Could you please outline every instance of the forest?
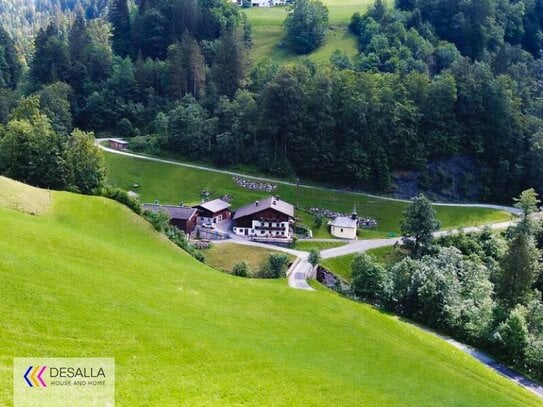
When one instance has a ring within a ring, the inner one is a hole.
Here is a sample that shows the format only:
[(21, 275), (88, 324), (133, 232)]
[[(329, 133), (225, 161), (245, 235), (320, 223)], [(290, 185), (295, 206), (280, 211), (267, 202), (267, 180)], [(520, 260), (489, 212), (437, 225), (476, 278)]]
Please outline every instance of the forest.
[[(26, 17), (38, 29), (32, 41), (32, 50), (27, 59), (20, 53), (19, 40), (10, 39), (20, 25), (12, 11), (15, 1), (0, 6), (0, 16), (5, 29), (0, 34), (0, 83), (3, 87), (0, 111), (0, 123), (8, 123), (10, 111), (21, 97), (42, 93), (41, 106), (55, 128), (65, 128), (69, 134), (73, 127), (130, 138), (132, 149), (214, 162), (218, 166), (250, 165), (272, 174), (298, 177), (365, 191), (391, 192), (395, 173), (418, 170), (420, 190), (457, 181), (462, 187), (478, 186), (473, 199), (506, 202), (528, 187), (543, 190), (542, 62), (543, 0), (489, 0), (481, 1), (397, 0), (394, 8), (379, 0), (365, 11), (353, 15), (349, 30), (358, 37), (359, 53), (352, 59), (338, 49), (327, 66), (318, 66), (308, 61), (279, 65), (266, 58), (250, 62), (251, 28), (241, 7), (221, 0), (143, 0), (135, 4), (122, 0), (113, 0), (105, 8), (99, 1), (73, 2), (51, 1), (28, 3)], [(469, 163), (469, 171), (452, 168), (437, 172), (427, 170), (434, 163), (459, 158)], [(326, 9), (318, 1), (298, 0), (297, 14), (316, 6), (325, 24)], [(299, 27), (288, 30), (303, 36)]]

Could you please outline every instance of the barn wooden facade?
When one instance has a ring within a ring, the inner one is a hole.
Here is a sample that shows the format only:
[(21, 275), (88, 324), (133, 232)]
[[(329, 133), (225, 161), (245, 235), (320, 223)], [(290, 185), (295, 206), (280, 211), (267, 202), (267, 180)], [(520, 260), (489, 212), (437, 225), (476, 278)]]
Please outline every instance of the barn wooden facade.
[(189, 236), (195, 228), (197, 223), (197, 216), (198, 212), (195, 208), (180, 206), (152, 204), (143, 204), (142, 207), (145, 210), (149, 210), (154, 212), (163, 211), (167, 213), (170, 219), (169, 223), (174, 226), (183, 231)]

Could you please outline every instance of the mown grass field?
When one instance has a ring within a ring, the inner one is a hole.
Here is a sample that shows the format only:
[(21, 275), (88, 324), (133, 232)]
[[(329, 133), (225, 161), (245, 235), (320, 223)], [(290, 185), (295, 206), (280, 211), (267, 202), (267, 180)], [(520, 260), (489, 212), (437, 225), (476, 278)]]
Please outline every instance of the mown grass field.
[[(357, 254), (357, 253), (321, 260), (321, 265), (331, 272), (342, 277), (347, 281), (351, 280), (352, 269), (351, 268), (352, 263)], [(390, 266), (402, 260), (404, 256), (399, 250), (392, 246), (387, 246), (384, 247), (367, 250), (366, 253), (372, 257), (374, 261), (383, 265), (384, 266)]]
[[(105, 155), (108, 167), (108, 181), (112, 184), (128, 190), (134, 189), (134, 183), (139, 185), (137, 191), (140, 195), (142, 202), (152, 202), (156, 199), (165, 204), (194, 203), (200, 201), (202, 189), (208, 188), (214, 198), (226, 194), (232, 195), (232, 208), (236, 208), (267, 196), (266, 192), (250, 191), (237, 186), (230, 175), (141, 159), (106, 153)], [(400, 234), (399, 223), (407, 203), (345, 192), (338, 192), (314, 187), (300, 188), (300, 207), (306, 209), (318, 207), (350, 213), (356, 203), (359, 216), (376, 218), (379, 226), (374, 230), (364, 230), (359, 237), (361, 239), (387, 237), (389, 233)], [(511, 215), (500, 211), (478, 208), (447, 206), (436, 206), (436, 211), (444, 229), (481, 225), (510, 219)], [(296, 186), (278, 184), (278, 188), (274, 193), (280, 195), (282, 199), (295, 204), (297, 199)], [(304, 223), (313, 228), (314, 217), (306, 212), (298, 210), (297, 215)], [(315, 238), (330, 238), (325, 221), (321, 227), (313, 231)]]
[(0, 207), (8, 208), (31, 214), (38, 214), (47, 210), (51, 202), (51, 192), (41, 189), (31, 188), (26, 184), (14, 182), (13, 180), (0, 176)]
[(313, 249), (318, 250), (324, 250), (328, 249), (343, 246), (348, 242), (337, 242), (315, 241), (307, 240), (305, 241), (297, 241), (295, 245), (294, 249), (304, 251), (309, 251)]
[(0, 327), (0, 405), (11, 405), (13, 357), (114, 357), (116, 362), (116, 405), (121, 406), (153, 405), (335, 405), (379, 406), (388, 405), (417, 406), (540, 406), (540, 400), (445, 342), (411, 324), (326, 291), (307, 292), (290, 289), (284, 280), (268, 281), (236, 278), (216, 271), (196, 261), (154, 231), (151, 226), (124, 207), (107, 199), (54, 192), (50, 209), (37, 217), (4, 207), (0, 208)]
[[(254, 46), (251, 51), (252, 60), (267, 56), (278, 62), (287, 62), (296, 60), (301, 57), (292, 53), (282, 45), (284, 33), (283, 23), (287, 15), (287, 7), (256, 8), (244, 9), (253, 28), (253, 38)], [(331, 55), (337, 48), (354, 57), (357, 53), (357, 40), (355, 36), (349, 33), (347, 27), (353, 14), (365, 10), (374, 0), (324, 0), (323, 3), (329, 8), (329, 19), (330, 27), (324, 45), (307, 56), (311, 60), (319, 65), (328, 64)]]
[(343, 278), (348, 281), (352, 280), (351, 279), (351, 265), (357, 253), (347, 255), (321, 260), (321, 265), (327, 269), (331, 272)]
[[(223, 243), (219, 244), (214, 244), (208, 249), (202, 251), (205, 257), (206, 264), (218, 270), (223, 269), (230, 272), (236, 264), (241, 261), (245, 261), (249, 267), (249, 270), (256, 271), (260, 265), (264, 262), (269, 255), (278, 251), (264, 248), (248, 246), (234, 243)], [(290, 260), (294, 261), (294, 256), (286, 254)]]

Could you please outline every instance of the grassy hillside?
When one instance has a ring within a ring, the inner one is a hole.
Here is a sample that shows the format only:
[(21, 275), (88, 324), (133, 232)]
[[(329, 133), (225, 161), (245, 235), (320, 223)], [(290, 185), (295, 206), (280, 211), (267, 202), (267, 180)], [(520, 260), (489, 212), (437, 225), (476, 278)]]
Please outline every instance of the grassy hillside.
[(417, 328), (364, 305), (346, 300), (326, 291), (304, 292), (288, 288), (284, 280), (267, 281), (236, 278), (213, 270), (197, 262), (152, 230), (148, 224), (125, 208), (107, 199), (54, 192), (51, 207), (42, 215), (34, 216), (3, 207), (0, 211), (0, 311), (2, 315), (0, 345), (0, 406), (11, 402), (13, 356), (108, 356), (116, 358), (116, 396), (118, 406), (151, 405), (293, 405), (412, 405), (537, 406), (541, 401), (444, 342)]
[[(245, 190), (235, 184), (230, 175), (133, 158), (107, 153), (106, 158), (109, 171), (109, 182), (125, 189), (132, 189), (134, 184), (139, 184), (138, 192), (143, 202), (151, 202), (157, 199), (162, 203), (178, 204), (180, 202), (199, 202), (201, 192), (205, 187), (210, 190), (214, 198), (227, 194), (233, 197), (232, 204), (234, 208), (262, 198), (266, 193)], [(334, 192), (317, 188), (300, 188), (300, 207), (305, 208), (318, 207), (350, 213), (355, 203), (360, 216), (371, 217), (378, 219), (378, 226), (376, 230), (362, 232), (360, 238), (386, 237), (389, 232), (399, 233), (399, 222), (407, 203), (348, 193)], [(437, 206), (436, 210), (444, 228), (456, 228), (462, 226), (480, 225), (509, 219), (511, 215), (499, 211), (476, 208)], [(287, 185), (279, 185), (276, 191), (282, 198), (292, 203), (296, 203), (296, 187)], [(330, 236), (325, 221), (318, 230), (314, 230), (314, 237), (325, 238)], [(306, 224), (312, 227), (314, 217), (306, 212), (299, 212), (298, 216), (303, 217)]]
[(51, 199), (51, 193), (45, 190), (33, 188), (25, 184), (13, 181), (13, 180), (0, 176), (0, 207), (9, 208), (31, 214), (38, 214), (43, 212), (48, 209)]
[[(250, 8), (245, 11), (253, 27), (253, 36), (254, 46), (250, 54), (254, 60), (266, 55), (279, 62), (286, 62), (294, 60), (299, 57), (287, 50), (282, 44), (284, 34), (283, 23), (287, 15), (287, 7), (273, 7), (271, 8)], [(319, 49), (308, 55), (309, 59), (318, 64), (327, 64), (332, 53), (338, 48), (351, 56), (357, 55), (357, 42), (356, 37), (348, 33), (347, 27), (353, 14), (365, 9), (374, 0), (323, 0), (324, 4), (328, 7), (330, 27), (325, 44)]]

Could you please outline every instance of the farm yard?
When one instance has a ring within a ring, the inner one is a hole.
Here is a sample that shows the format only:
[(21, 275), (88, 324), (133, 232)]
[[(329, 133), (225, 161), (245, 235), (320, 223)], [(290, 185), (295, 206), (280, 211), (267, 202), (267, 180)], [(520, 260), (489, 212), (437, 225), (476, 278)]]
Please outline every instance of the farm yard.
[[(142, 202), (153, 202), (158, 199), (161, 204), (200, 203), (202, 190), (208, 190), (211, 199), (225, 195), (230, 195), (233, 209), (270, 195), (267, 191), (250, 190), (237, 185), (229, 174), (130, 157), (109, 153), (105, 153), (108, 169), (108, 181), (115, 186), (130, 190), (137, 184), (136, 191), (140, 196)], [(314, 224), (315, 217), (308, 210), (313, 207), (324, 208), (335, 211), (349, 213), (356, 204), (359, 216), (376, 219), (378, 226), (374, 229), (363, 229), (359, 235), (360, 239), (389, 237), (400, 233), (399, 222), (408, 203), (354, 193), (337, 191), (315, 187), (301, 187), (299, 199), (300, 208), (295, 214), (302, 222), (313, 230), (313, 238), (331, 238), (325, 221), (317, 228)], [(479, 226), (484, 224), (509, 220), (512, 216), (508, 213), (491, 209), (451, 206), (435, 206), (443, 230), (469, 226)], [(277, 188), (272, 192), (283, 200), (296, 204), (298, 199), (296, 186), (277, 182)], [(258, 183), (263, 181), (253, 178)]]

